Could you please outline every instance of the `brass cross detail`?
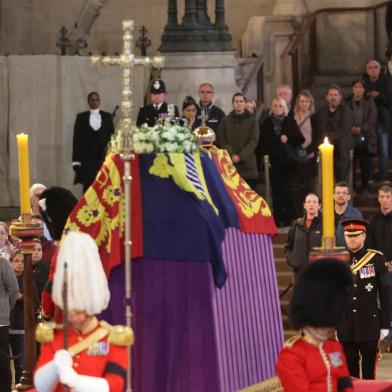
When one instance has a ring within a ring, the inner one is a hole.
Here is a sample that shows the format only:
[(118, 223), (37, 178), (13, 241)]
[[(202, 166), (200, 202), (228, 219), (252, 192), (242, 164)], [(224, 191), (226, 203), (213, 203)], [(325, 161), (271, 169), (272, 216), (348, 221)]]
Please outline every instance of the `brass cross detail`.
[(164, 64), (164, 58), (161, 56), (154, 56), (153, 58), (145, 57), (137, 57), (132, 53), (133, 45), (133, 40), (134, 20), (126, 20), (122, 22), (123, 38), (123, 50), (120, 56), (91, 56), (92, 63), (96, 65), (116, 65), (122, 67), (122, 100), (120, 108), (121, 110), (121, 118), (119, 123), (119, 127), (121, 138), (121, 153), (125, 155), (131, 155), (133, 151), (133, 130), (135, 125), (132, 116), (132, 111), (134, 106), (132, 89), (134, 69), (135, 65), (153, 66), (155, 68), (162, 68)]

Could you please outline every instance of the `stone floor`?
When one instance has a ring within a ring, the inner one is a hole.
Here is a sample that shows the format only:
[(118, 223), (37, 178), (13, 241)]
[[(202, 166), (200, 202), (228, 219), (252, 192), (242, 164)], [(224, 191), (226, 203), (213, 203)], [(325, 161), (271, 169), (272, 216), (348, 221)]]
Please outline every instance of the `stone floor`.
[(377, 369), (376, 373), (377, 377), (377, 379), (388, 380), (392, 380), (392, 353), (383, 353), (382, 356), (381, 360), (378, 361)]

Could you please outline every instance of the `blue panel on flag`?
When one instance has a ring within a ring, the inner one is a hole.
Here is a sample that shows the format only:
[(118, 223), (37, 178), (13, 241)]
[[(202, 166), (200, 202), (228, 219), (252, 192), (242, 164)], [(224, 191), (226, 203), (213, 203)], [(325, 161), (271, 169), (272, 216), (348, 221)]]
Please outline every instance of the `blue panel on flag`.
[(149, 170), (154, 163), (155, 154), (142, 154), (140, 158), (140, 173), (142, 190), (144, 244), (144, 257), (184, 261), (203, 261), (212, 263), (215, 284), (219, 287), (223, 286), (227, 276), (222, 257), (221, 247), (225, 234), (224, 226), (208, 202), (199, 200), (193, 193), (185, 191), (175, 184), (171, 177), (165, 178), (150, 174)]

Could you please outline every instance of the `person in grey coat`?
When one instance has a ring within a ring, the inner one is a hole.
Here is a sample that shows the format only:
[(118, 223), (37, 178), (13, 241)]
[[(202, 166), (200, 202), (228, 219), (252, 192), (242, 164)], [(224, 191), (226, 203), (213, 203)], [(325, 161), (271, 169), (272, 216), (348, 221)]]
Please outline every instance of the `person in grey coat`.
[(253, 190), (256, 186), (258, 174), (255, 151), (258, 143), (259, 131), (256, 118), (246, 110), (245, 96), (241, 93), (235, 93), (232, 99), (233, 111), (221, 120), (217, 136), (217, 146), (222, 149), (226, 149), (229, 153), (233, 162), (241, 177), (243, 177)]
[(11, 388), (11, 374), (9, 354), (9, 336), (10, 314), (11, 310), (14, 306), (19, 294), (19, 288), (15, 274), (8, 260), (0, 256), (0, 373), (1, 377), (0, 388), (0, 392), (10, 392)]

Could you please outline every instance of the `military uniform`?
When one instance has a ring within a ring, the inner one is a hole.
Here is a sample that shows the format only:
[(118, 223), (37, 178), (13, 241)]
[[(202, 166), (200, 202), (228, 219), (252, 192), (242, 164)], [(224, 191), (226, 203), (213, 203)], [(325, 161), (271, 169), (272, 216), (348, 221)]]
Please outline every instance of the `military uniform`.
[(339, 339), (342, 343), (347, 359), (349, 369), (352, 376), (359, 377), (359, 355), (361, 352), (362, 362), (362, 378), (367, 379), (375, 379), (375, 368), (378, 342), (380, 334), (380, 329), (389, 329), (390, 310), (389, 287), (387, 281), (387, 270), (385, 264), (385, 259), (382, 253), (371, 249), (362, 248), (358, 251), (351, 254), (351, 267), (354, 279), (354, 290), (351, 303), (344, 320), (339, 326), (337, 330)]
[[(207, 126), (214, 130), (215, 133), (217, 133), (219, 128), (219, 125), (222, 119), (225, 115), (224, 111), (211, 103), (211, 104), (206, 107), (203, 107), (204, 110), (207, 117), (205, 124)], [(198, 106), (197, 111), (197, 121), (200, 125), (202, 123), (201, 106)]]
[[(137, 119), (136, 126), (140, 126), (146, 123), (149, 127), (156, 126), (157, 120), (167, 117), (168, 109), (168, 104), (164, 102), (157, 110), (152, 103), (150, 104), (141, 108), (140, 108)], [(175, 105), (175, 116), (178, 117), (179, 113), (178, 109)]]
[(310, 391), (319, 392), (348, 392), (353, 390), (344, 354), (340, 343), (333, 339), (329, 339), (322, 343), (317, 343), (307, 336), (302, 336), (298, 335), (288, 340), (279, 355), (277, 363), (277, 374), (284, 388), (284, 392), (306, 392)]
[[(133, 336), (131, 330), (123, 327), (113, 327), (104, 322), (99, 322), (94, 316), (82, 332), (78, 332), (71, 328), (68, 331), (68, 340), (69, 346), (68, 350), (73, 357), (73, 369), (80, 375), (105, 378), (108, 383), (110, 392), (122, 392), (126, 381), (128, 359), (127, 346), (131, 344), (133, 340)], [(63, 349), (64, 341), (64, 334), (62, 329), (58, 329), (53, 332), (48, 327), (41, 325), (37, 330), (37, 340), (42, 343), (41, 354), (36, 367), (36, 371), (48, 363), (53, 360), (56, 351)], [(62, 384), (58, 383), (53, 392), (60, 392), (64, 390)]]

